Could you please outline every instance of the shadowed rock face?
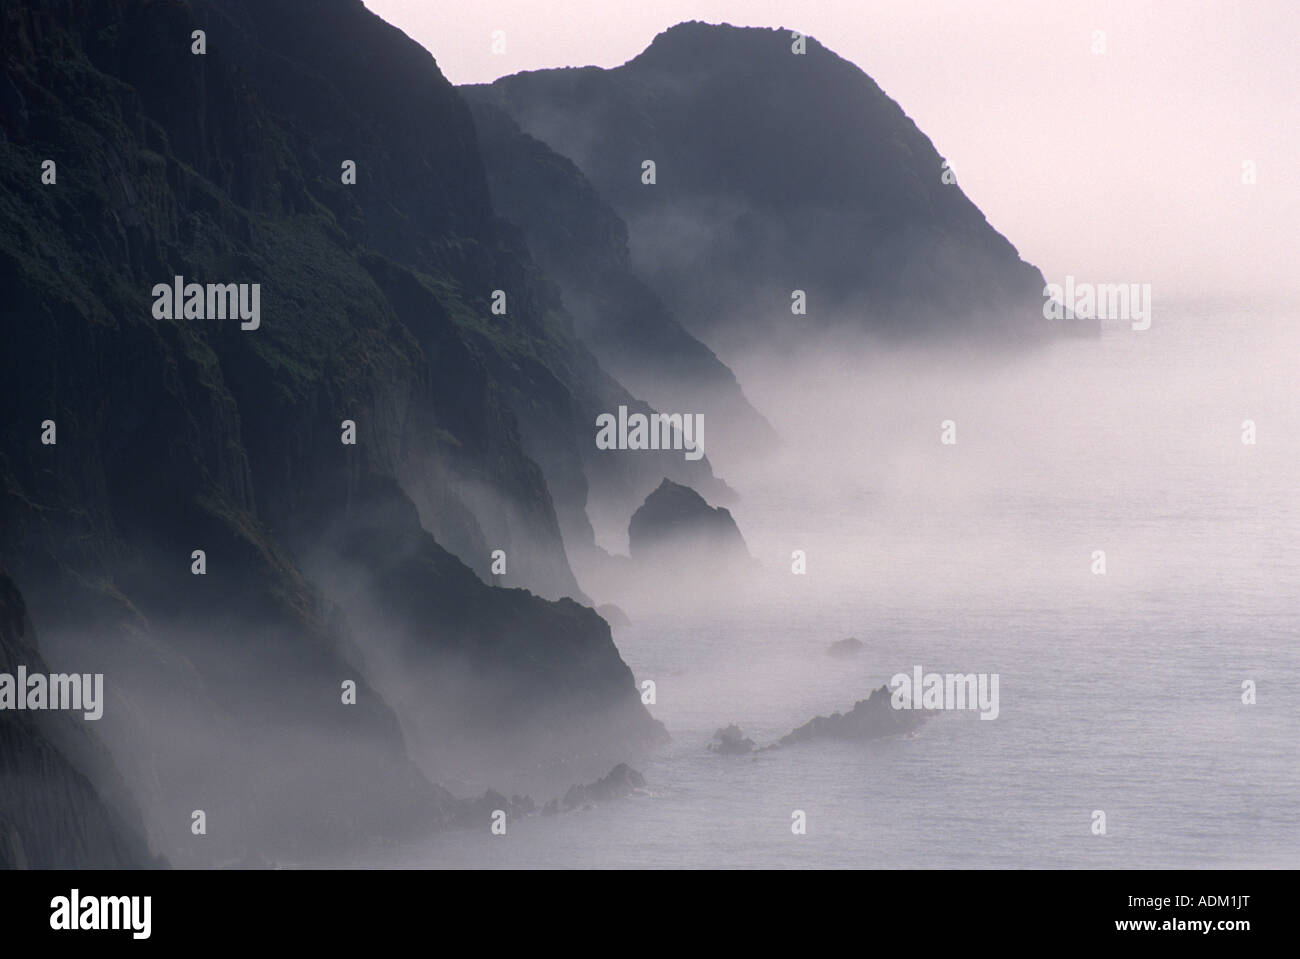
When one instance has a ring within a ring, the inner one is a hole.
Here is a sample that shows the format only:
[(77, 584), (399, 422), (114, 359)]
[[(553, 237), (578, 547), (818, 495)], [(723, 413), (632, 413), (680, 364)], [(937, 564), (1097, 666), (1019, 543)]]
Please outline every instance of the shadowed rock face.
[(712, 741), (707, 745), (711, 751), (724, 755), (745, 755), (754, 751), (756, 746), (753, 740), (745, 736), (742, 730), (735, 723), (716, 731)]
[(532, 255), (559, 287), (580, 338), (619, 381), (659, 410), (702, 412), (710, 423), (714, 459), (769, 448), (776, 438), (768, 422), (748, 403), (732, 372), (705, 346), (684, 329), (656, 293), (636, 275), (631, 263), (626, 225), (571, 161), (522, 131), (507, 114), (482, 98), (482, 88), (466, 87), (484, 157), (494, 207), (522, 229)]
[(834, 713), (829, 716), (818, 716), (784, 736), (778, 744), (783, 746), (823, 739), (833, 739), (862, 741), (907, 732), (919, 726), (924, 720), (925, 714), (908, 710), (895, 710), (891, 704), (891, 694), (888, 686), (883, 685), (871, 692), (868, 698), (857, 702), (848, 713)]
[(746, 755), (756, 751), (765, 751), (802, 743), (824, 740), (866, 741), (909, 732), (918, 727), (926, 718), (926, 714), (892, 708), (889, 686), (883, 685), (871, 692), (866, 699), (858, 701), (848, 713), (834, 713), (829, 716), (818, 716), (773, 743), (758, 749), (753, 740), (746, 737), (741, 729), (734, 724), (716, 731), (713, 740), (707, 745), (710, 751), (724, 755)]
[[(633, 264), (687, 328), (726, 356), (734, 346), (766, 344), (770, 348), (836, 324), (894, 337), (973, 335), (981, 339), (1037, 338), (1053, 331), (1042, 315), (1044, 279), (987, 220), (956, 183), (944, 183), (943, 157), (903, 111), (862, 71), (810, 38), (804, 56), (792, 53), (790, 31), (690, 23), (665, 30), (644, 52), (621, 67), (544, 70), (520, 73), (474, 89), (471, 95), (501, 106), (529, 134), (571, 158), (628, 225)], [(791, 316), (793, 290), (807, 292), (807, 317)], [(656, 183), (643, 183), (643, 163), (655, 162)]]
[[(572, 332), (554, 289), (492, 207), (468, 109), (426, 52), (352, 0), (42, 0), (0, 14), (0, 551), (41, 627), (45, 655), (55, 668), (111, 672), (106, 715), (97, 728), (142, 806), (153, 844), (179, 865), (240, 858), (252, 849), (286, 862), (337, 841), (397, 833), (447, 819), (446, 795), (428, 783), (476, 744), (507, 767), (568, 755), (600, 755), (595, 771), (660, 738), (604, 625), (580, 598), (561, 536), (588, 537), (586, 459), (594, 460), (595, 414), (637, 401), (603, 370)], [(152, 314), (154, 286), (182, 275), (188, 283), (260, 283), (262, 326), (243, 331), (238, 319), (159, 319)], [(634, 456), (608, 468), (633, 491), (662, 475)], [(449, 690), (441, 666), (467, 669), (480, 681), (450, 692), (432, 706), (411, 689)], [(216, 824), (199, 848), (189, 837), (189, 811), (202, 802)], [(507, 551), (510, 572), (489, 578), (490, 550)], [(208, 54), (190, 54), (190, 31), (207, 30)], [(508, 291), (508, 314), (489, 314), (490, 293)], [(57, 445), (40, 443), (42, 421), (57, 421)], [(59, 180), (40, 184), (41, 161), (53, 157)], [(356, 160), (357, 184), (339, 182), (343, 160)], [(191, 575), (192, 550), (206, 551), (206, 575)], [(355, 447), (340, 443), (342, 420), (354, 420)], [(356, 681), (356, 705), (342, 705), (339, 686)]]
[(640, 773), (625, 764), (619, 764), (604, 777), (593, 783), (582, 785), (576, 785), (567, 791), (560, 803), (563, 808), (570, 810), (583, 807), (587, 805), (625, 797), (645, 789), (646, 781)]
[[(150, 856), (140, 820), (110, 759), (80, 713), (57, 710), (22, 711), (0, 710), (0, 868), (135, 868), (164, 864)], [(15, 675), (20, 664), (30, 673), (50, 673), (36, 645), (36, 637), (20, 592), (6, 573), (0, 571), (0, 673)], [(106, 800), (95, 782), (112, 793), (112, 802)]]
[(632, 561), (672, 561), (675, 557), (732, 564), (746, 564), (752, 561), (736, 523), (727, 508), (711, 506), (693, 489), (665, 479), (633, 515), (629, 527), (629, 545)]

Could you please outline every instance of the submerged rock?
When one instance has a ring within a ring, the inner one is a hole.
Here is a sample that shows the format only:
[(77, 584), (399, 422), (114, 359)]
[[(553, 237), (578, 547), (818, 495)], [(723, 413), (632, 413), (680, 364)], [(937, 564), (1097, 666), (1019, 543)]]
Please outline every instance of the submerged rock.
[(861, 641), (854, 637), (850, 637), (831, 644), (827, 649), (827, 654), (839, 658), (845, 658), (858, 654), (865, 646)]

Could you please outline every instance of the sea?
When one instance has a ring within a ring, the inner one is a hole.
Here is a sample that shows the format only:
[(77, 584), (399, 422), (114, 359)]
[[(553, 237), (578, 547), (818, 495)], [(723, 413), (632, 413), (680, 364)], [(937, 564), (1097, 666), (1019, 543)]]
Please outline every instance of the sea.
[[(779, 452), (717, 470), (740, 494), (730, 510), (765, 575), (749, 588), (711, 590), (707, 575), (636, 605), (614, 639), (637, 680), (656, 684), (651, 712), (667, 726), (672, 743), (631, 763), (647, 780), (641, 793), (559, 815), (515, 817), (501, 836), (484, 827), (447, 831), (346, 864), (404, 868), (1300, 868), (1300, 310), (1228, 299), (1155, 304), (1149, 330), (1107, 321), (1099, 338), (1065, 339), (1012, 355), (888, 348), (732, 361), (748, 395), (786, 440)], [(926, 672), (998, 674), (1000, 703), (995, 720), (970, 710), (936, 711), (912, 734), (859, 742), (823, 741), (737, 756), (708, 749), (717, 729), (734, 723), (762, 747), (818, 715), (847, 711), (870, 691), (919, 666)], [(833, 657), (829, 644), (852, 636), (863, 644), (855, 656)]]

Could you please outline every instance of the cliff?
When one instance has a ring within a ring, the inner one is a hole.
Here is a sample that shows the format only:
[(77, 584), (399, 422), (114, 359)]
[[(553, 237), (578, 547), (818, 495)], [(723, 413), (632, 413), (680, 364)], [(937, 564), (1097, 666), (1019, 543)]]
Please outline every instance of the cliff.
[[(64, 668), (108, 673), (108, 706), (98, 729), (143, 810), (153, 844), (178, 864), (210, 863), (256, 851), (273, 859), (447, 821), (449, 797), (429, 780), (457, 773), (464, 756), (490, 756), (504, 786), (512, 773), (555, 762), (601, 771), (665, 735), (645, 709), (602, 620), (566, 597), (583, 597), (567, 563), (564, 535), (582, 537), (596, 410), (635, 402), (576, 340), (551, 284), (492, 208), (469, 112), (428, 53), (353, 1), (39, 0), (0, 13), (0, 283), (3, 313), (0, 550), (43, 632), (47, 658)], [(242, 330), (239, 317), (159, 318), (154, 288), (180, 275), (187, 283), (260, 285), (259, 326)], [(205, 809), (212, 827), (200, 840), (189, 829), (192, 809)], [(508, 313), (492, 315), (490, 293), (507, 290)], [(490, 573), (491, 549), (508, 556), (506, 576)], [(431, 730), (427, 690), (444, 694)], [(206, 31), (206, 53), (192, 53), (192, 31)], [(45, 160), (56, 162), (56, 182), (42, 183)], [(355, 424), (356, 444), (342, 443), (345, 419)], [(342, 182), (347, 160), (356, 161), (356, 184)], [(204, 550), (205, 572), (194, 575), (194, 550)], [(57, 442), (43, 442), (45, 421), (56, 424)]]
[[(0, 868), (138, 868), (158, 864), (149, 853), (141, 821), (112, 762), (80, 713), (48, 710), (0, 711)], [(20, 592), (6, 573), (0, 571), (0, 673), (13, 677), (21, 665), (30, 673), (50, 673), (38, 649), (36, 636)], [(97, 780), (112, 792), (112, 802), (106, 800), (93, 782)]]
[[(803, 54), (794, 53), (792, 31), (688, 22), (661, 33), (644, 52), (620, 67), (541, 70), (515, 74), (475, 90), (472, 96), (500, 107), (526, 132), (572, 160), (628, 226), (633, 265), (685, 326), (724, 356), (744, 348), (778, 350), (816, 331), (847, 329), (892, 339), (969, 338), (985, 342), (1031, 341), (1060, 332), (1042, 317), (1044, 279), (966, 196), (929, 138), (865, 72), (809, 37)], [(791, 313), (796, 289), (806, 293), (806, 314)], [(645, 183), (645, 162), (655, 163), (655, 183)]]

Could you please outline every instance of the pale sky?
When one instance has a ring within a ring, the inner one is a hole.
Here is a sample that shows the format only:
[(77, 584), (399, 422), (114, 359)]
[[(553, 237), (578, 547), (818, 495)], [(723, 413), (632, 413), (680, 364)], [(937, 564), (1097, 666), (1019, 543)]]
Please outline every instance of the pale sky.
[[(962, 187), (998, 229), (1052, 281), (1150, 282), (1155, 301), (1210, 294), (1296, 293), (1300, 282), (1300, 134), (1300, 0), (803, 0), (515, 0), (365, 0), (368, 7), (428, 48), (452, 83), (484, 82), (523, 70), (580, 65), (616, 66), (638, 54), (662, 30), (685, 19), (798, 29), (865, 70), (912, 118), (950, 162)], [(492, 34), (505, 31), (506, 53), (492, 53)], [(1094, 31), (1104, 31), (1106, 53), (1093, 54)], [(1242, 183), (1245, 162), (1254, 162), (1256, 184)]]

